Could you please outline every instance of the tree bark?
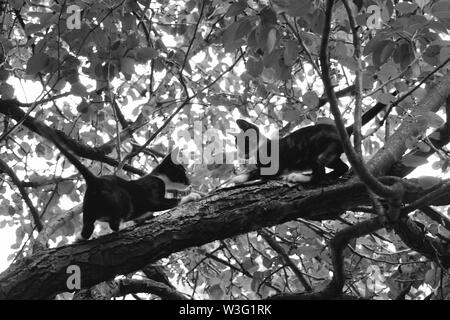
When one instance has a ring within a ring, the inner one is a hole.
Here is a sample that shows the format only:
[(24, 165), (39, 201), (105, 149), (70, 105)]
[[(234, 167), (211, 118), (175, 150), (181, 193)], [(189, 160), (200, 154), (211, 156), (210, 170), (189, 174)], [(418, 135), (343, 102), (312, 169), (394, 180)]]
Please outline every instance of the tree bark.
[(27, 258), (17, 262), (0, 275), (0, 299), (44, 299), (68, 290), (65, 283), (69, 276), (66, 272), (68, 265), (78, 265), (81, 270), (81, 287), (86, 288), (111, 278), (118, 274), (130, 273), (171, 254), (193, 246), (198, 246), (215, 240), (219, 240), (289, 221), (299, 217), (318, 220), (337, 216), (348, 208), (370, 203), (362, 183), (353, 183), (310, 190), (299, 191), (299, 187), (274, 182), (262, 185), (254, 185), (228, 189), (211, 195), (200, 201), (183, 205), (157, 217), (142, 225), (133, 227), (86, 242), (39, 251)]
[[(39, 251), (31, 256), (17, 262), (0, 275), (0, 299), (46, 299), (58, 293), (68, 291), (66, 282), (70, 274), (66, 273), (67, 267), (75, 264), (81, 268), (81, 288), (88, 288), (102, 281), (108, 280), (119, 274), (125, 274), (141, 269), (148, 264), (190, 247), (203, 245), (215, 240), (220, 240), (300, 218), (319, 220), (335, 218), (346, 210), (371, 203), (364, 184), (357, 182), (349, 182), (339, 185), (310, 189), (303, 189), (298, 185), (289, 185), (276, 181), (265, 184), (259, 184), (225, 189), (210, 195), (200, 201), (186, 204), (161, 215), (142, 225), (138, 225), (85, 242)], [(418, 194), (410, 195), (410, 199), (417, 199)]]

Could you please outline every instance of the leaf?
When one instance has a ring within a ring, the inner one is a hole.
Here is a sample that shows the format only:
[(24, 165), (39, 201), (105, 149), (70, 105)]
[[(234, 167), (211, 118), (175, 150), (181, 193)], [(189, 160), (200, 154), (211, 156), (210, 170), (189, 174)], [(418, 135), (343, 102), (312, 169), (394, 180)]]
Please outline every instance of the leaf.
[(337, 43), (333, 51), (333, 55), (334, 54), (337, 56), (348, 56), (349, 52), (346, 45), (344, 43), (340, 42), (338, 43)]
[(46, 27), (44, 24), (28, 23), (25, 28), (25, 32), (27, 35), (31, 35), (35, 33), (40, 31)]
[(140, 48), (136, 50), (136, 52), (135, 56), (137, 61), (143, 63), (155, 58), (158, 56), (158, 52), (153, 48), (149, 47), (143, 47), (145, 48)]
[(231, 24), (224, 32), (222, 36), (222, 42), (225, 49), (228, 52), (232, 51), (236, 49), (240, 46), (244, 39), (240, 38), (236, 38), (237, 32), (241, 24), (240, 21), (236, 21)]
[(262, 281), (263, 277), (263, 273), (258, 271), (256, 271), (253, 275), (252, 281), (250, 287), (252, 291), (257, 292), (260, 285)]
[(269, 54), (272, 52), (275, 47), (277, 40), (277, 32), (275, 28), (271, 28), (267, 36), (266, 45)]
[(277, 2), (282, 10), (286, 12), (289, 15), (295, 17), (299, 17), (304, 16), (309, 13), (310, 10), (313, 6), (313, 2), (309, 0), (287, 0), (283, 1), (278, 0)]
[(4, 99), (10, 99), (14, 97), (14, 88), (9, 84), (5, 82), (2, 82), (0, 85), (0, 94), (3, 100)]
[(394, 51), (395, 46), (393, 41), (389, 40), (384, 40), (379, 42), (375, 45), (375, 46), (372, 58), (373, 60), (374, 65), (378, 67), (385, 63), (387, 61)]
[(434, 287), (436, 284), (436, 271), (434, 268), (430, 268), (425, 274), (424, 282), (432, 287)]
[(417, 179), (418, 184), (424, 189), (428, 189), (433, 187), (442, 183), (441, 179), (437, 177), (427, 176), (422, 176)]
[(277, 23), (277, 15), (275, 11), (269, 6), (267, 6), (263, 8), (260, 13), (261, 23), (263, 25), (276, 25)]
[(313, 107), (317, 107), (319, 103), (319, 98), (315, 91), (307, 91), (303, 96), (303, 103), (307, 106), (313, 108)]
[(19, 150), (20, 153), (25, 156), (26, 155), (30, 152), (31, 148), (31, 146), (25, 141), (24, 141), (20, 144), (21, 148)]
[(420, 141), (416, 146), (420, 151), (425, 152), (425, 153), (430, 151), (431, 149), (431, 147), (426, 143), (422, 141)]
[(395, 9), (399, 11), (402, 14), (406, 14), (411, 13), (418, 8), (417, 4), (405, 2), (402, 2), (395, 5)]
[(294, 63), (298, 56), (299, 48), (297, 41), (292, 40), (288, 40), (285, 45), (285, 49), (283, 53), (284, 61), (287, 66), (291, 66)]
[(405, 142), (405, 146), (409, 149), (414, 149), (414, 148), (418, 142), (418, 139), (415, 137), (407, 137)]
[(255, 58), (251, 57), (247, 60), (246, 68), (248, 72), (248, 73), (254, 77), (257, 77), (262, 73), (263, 69), (263, 63), (261, 59), (257, 60)]
[(431, 10), (434, 15), (439, 18), (450, 18), (450, 2), (448, 1), (439, 1), (432, 6)]
[(47, 158), (45, 159), (49, 160), (53, 157), (48, 157), (48, 155), (52, 152), (47, 152), (49, 151), (45, 144), (44, 144), (40, 142), (36, 145), (35, 150), (36, 154), (40, 157)]
[(259, 268), (258, 264), (255, 263), (254, 260), (250, 259), (251, 258), (247, 258), (243, 261), (242, 266), (244, 269), (245, 270), (251, 273)]
[(217, 300), (221, 299), (223, 297), (224, 293), (223, 289), (222, 289), (220, 284), (213, 284), (208, 290), (209, 293), (212, 299)]
[(225, 15), (225, 17), (231, 17), (236, 16), (243, 12), (247, 7), (247, 2), (244, 0), (243, 1), (239, 1), (231, 4), (231, 5), (228, 9)]
[(88, 93), (86, 87), (82, 84), (80, 82), (76, 82), (71, 84), (71, 93), (74, 95), (82, 97), (87, 97)]
[(443, 165), (443, 161), (440, 160), (438, 161), (433, 162), (431, 167), (432, 167), (433, 170), (437, 170), (441, 169)]
[(194, 0), (190, 0), (185, 3), (185, 8), (187, 12), (191, 12), (196, 6), (196, 1)]
[(439, 55), (439, 59), (440, 63), (444, 63), (446, 60), (450, 58), (450, 47), (448, 46), (441, 48)]
[(10, 0), (8, 1), (11, 6), (16, 10), (19, 10), (19, 12), (24, 4), (24, 0)]
[(49, 63), (50, 59), (48, 55), (43, 53), (39, 53), (35, 54), (28, 60), (26, 70), (26, 74), (29, 75), (33, 75), (45, 69)]
[(438, 128), (442, 126), (445, 122), (440, 116), (435, 113), (431, 111), (427, 111), (427, 112), (420, 114), (424, 116), (429, 126), (433, 128)]
[(246, 18), (241, 19), (239, 22), (239, 26), (236, 31), (235, 40), (242, 40), (242, 38), (244, 38), (253, 30), (253, 26), (249, 18), (246, 17)]
[(288, 109), (284, 108), (286, 109), (282, 109), (282, 119), (289, 122), (294, 122), (300, 119), (302, 115), (303, 114), (299, 111), (295, 109)]
[(62, 90), (65, 86), (67, 82), (64, 78), (60, 78), (58, 77), (58, 73), (54, 73), (49, 80), (47, 84), (47, 86), (51, 88), (53, 91), (57, 92)]
[[(16, 244), (20, 244), (22, 241), (25, 235), (25, 234), (24, 230), (22, 226), (19, 226), (16, 230)], [(12, 249), (12, 246), (11, 247)]]
[(77, 107), (77, 111), (81, 113), (88, 113), (90, 109), (90, 104), (85, 101), (82, 101)]
[(133, 14), (129, 13), (128, 13), (124, 15), (121, 21), (122, 23), (122, 29), (126, 31), (131, 30), (135, 30), (136, 28), (136, 18)]
[(59, 194), (61, 195), (66, 194), (70, 194), (74, 189), (75, 185), (72, 180), (67, 180), (59, 183), (57, 189)]
[(134, 73), (135, 69), (135, 60), (131, 58), (126, 57), (122, 59), (121, 60), (121, 65), (120, 63), (121, 71), (124, 75), (131, 75)]
[(423, 54), (423, 57), (426, 62), (431, 65), (436, 65), (440, 62), (438, 61), (440, 50), (441, 52), (441, 46), (437, 45), (431, 45), (427, 47)]
[(377, 99), (378, 102), (388, 105), (394, 101), (395, 101), (395, 96), (391, 95), (393, 94), (386, 93), (382, 93), (378, 95), (376, 99)]
[(10, 73), (6, 69), (2, 67), (1, 69), (0, 67), (0, 81), (6, 81), (9, 77)]
[(394, 52), (393, 57), (394, 61), (402, 66), (402, 70), (406, 68), (414, 59), (415, 57), (413, 49), (408, 41), (404, 40), (397, 47)]
[(401, 161), (405, 166), (412, 167), (417, 167), (424, 164), (428, 163), (427, 159), (423, 157), (412, 155), (407, 155), (401, 159)]

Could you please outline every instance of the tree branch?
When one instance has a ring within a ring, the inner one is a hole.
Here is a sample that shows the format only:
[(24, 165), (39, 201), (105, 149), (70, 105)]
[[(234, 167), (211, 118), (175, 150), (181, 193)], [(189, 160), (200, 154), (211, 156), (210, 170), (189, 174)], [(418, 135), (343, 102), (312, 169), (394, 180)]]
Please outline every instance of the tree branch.
[[(18, 107), (22, 104), (15, 100), (0, 100), (0, 113), (5, 115), (19, 122), (23, 120), (23, 124), (26, 127), (37, 134), (41, 134), (40, 128), (45, 127), (49, 130), (54, 130), (67, 145), (69, 145), (72, 151), (79, 156), (93, 160), (100, 161), (115, 167), (119, 165), (118, 161), (105, 155), (103, 151), (96, 148), (91, 148), (85, 145), (83, 145), (68, 137), (63, 133), (61, 131), (50, 128), (41, 122), (28, 115), (24, 120), (26, 113)], [(129, 165), (125, 165), (122, 169), (140, 175), (145, 175), (146, 173)]]
[(108, 281), (89, 289), (83, 289), (73, 297), (76, 300), (109, 300), (114, 297), (121, 297), (129, 294), (146, 293), (158, 296), (164, 300), (188, 300), (187, 297), (173, 288), (168, 286), (165, 284), (149, 279), (117, 279), (119, 280)]
[(43, 228), (43, 226), (38, 213), (36, 209), (30, 199), (27, 193), (20, 180), (15, 173), (4, 161), (0, 159), (0, 172), (4, 172), (10, 177), (12, 181), (17, 187), (22, 197), (29, 209), (31, 215), (38, 231), (41, 231)]
[(260, 234), (273, 250), (281, 256), (285, 262), (291, 269), (302, 284), (306, 291), (312, 291), (312, 288), (305, 278), (303, 274), (298, 268), (292, 261), (283, 249), (276, 241), (276, 240), (272, 238), (272, 235), (268, 232), (263, 229), (259, 231)]
[(328, 42), (330, 35), (330, 27), (334, 0), (328, 0), (326, 10), (324, 27), (322, 36), (322, 40), (320, 52), (320, 59), (322, 71), (322, 78), (327, 96), (330, 104), (330, 109), (334, 117), (338, 133), (342, 143), (343, 148), (348, 159), (357, 175), (367, 186), (369, 188), (378, 195), (387, 198), (398, 198), (402, 196), (402, 190), (399, 184), (394, 184), (391, 188), (379, 182), (364, 165), (360, 156), (356, 153), (351, 144), (339, 110), (337, 98), (334, 92), (333, 85), (331, 81), (328, 60)]
[(276, 295), (271, 298), (275, 299), (296, 299), (311, 300), (334, 299), (339, 299), (342, 295), (342, 291), (345, 281), (344, 259), (342, 253), (350, 241), (351, 240), (374, 232), (384, 227), (379, 217), (358, 223), (352, 226), (342, 230), (336, 233), (329, 243), (332, 259), (333, 268), (334, 268), (332, 280), (323, 291), (308, 293), (286, 294)]
[[(68, 291), (66, 284), (67, 276), (66, 270), (69, 265), (78, 265), (81, 269), (81, 288), (89, 288), (98, 283), (110, 279), (119, 274), (126, 274), (140, 270), (145, 266), (171, 254), (195, 246), (199, 246), (215, 240), (221, 240), (300, 218), (315, 220), (333, 219), (351, 208), (367, 205), (371, 203), (364, 184), (360, 182), (353, 182), (316, 189), (302, 190), (300, 186), (287, 185), (280, 182), (272, 181), (262, 185), (253, 185), (227, 189), (216, 192), (199, 201), (180, 206), (141, 225), (135, 226), (82, 243), (39, 251), (27, 258), (18, 261), (0, 275), (0, 299), (40, 299), (50, 297), (60, 292)], [(409, 197), (416, 200), (421, 194), (416, 192)]]

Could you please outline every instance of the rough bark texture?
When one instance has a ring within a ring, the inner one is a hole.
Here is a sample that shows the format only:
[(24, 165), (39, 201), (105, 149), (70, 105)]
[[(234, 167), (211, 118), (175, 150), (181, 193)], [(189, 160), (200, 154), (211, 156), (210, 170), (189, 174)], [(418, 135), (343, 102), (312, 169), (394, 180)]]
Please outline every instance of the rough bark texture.
[[(313, 220), (320, 220), (337, 217), (347, 209), (371, 203), (362, 183), (348, 182), (344, 184), (307, 190), (277, 182), (228, 189), (215, 193), (199, 201), (176, 208), (142, 225), (131, 227), (116, 233), (112, 233), (87, 242), (39, 251), (30, 257), (17, 262), (0, 275), (0, 299), (43, 299), (51, 297), (57, 293), (67, 291), (66, 281), (69, 276), (66, 272), (68, 265), (78, 265), (81, 270), (81, 287), (87, 288), (103, 281), (108, 280), (118, 274), (125, 274), (141, 269), (148, 264), (174, 253), (193, 246), (198, 246), (216, 240), (221, 240), (269, 226), (280, 224), (300, 217)], [(415, 200), (418, 195), (409, 196)]]
[(362, 184), (358, 183), (301, 191), (298, 186), (289, 186), (274, 182), (268, 184), (229, 189), (212, 195), (200, 201), (182, 206), (158, 217), (143, 225), (131, 227), (117, 233), (113, 233), (88, 242), (39, 251), (30, 257), (19, 261), (0, 275), (0, 299), (45, 299), (57, 293), (67, 291), (66, 282), (69, 275), (65, 272), (69, 265), (78, 265), (81, 269), (81, 280), (82, 288), (86, 288), (98, 283), (112, 278), (117, 274), (124, 274), (140, 269), (146, 265), (188, 247), (197, 246), (216, 240), (224, 239), (268, 226), (276, 225), (299, 217), (318, 220), (338, 215), (348, 208), (369, 203), (369, 199)]

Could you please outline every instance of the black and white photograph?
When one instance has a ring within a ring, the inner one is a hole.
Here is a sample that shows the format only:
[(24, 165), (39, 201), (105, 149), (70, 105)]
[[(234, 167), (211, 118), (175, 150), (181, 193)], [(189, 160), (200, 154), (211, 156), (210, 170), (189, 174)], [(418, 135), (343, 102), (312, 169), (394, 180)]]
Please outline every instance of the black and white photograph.
[(152, 314), (162, 307), (167, 318), (231, 318), (241, 316), (267, 319), (285, 312), (297, 312), (302, 304), (318, 300), (339, 300), (336, 308), (346, 300), (450, 300), (450, 0), (73, 0), (0, 0), (0, 300), (119, 300), (150, 301)]

